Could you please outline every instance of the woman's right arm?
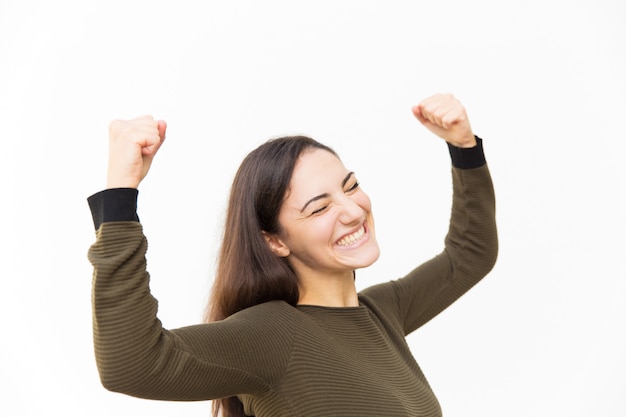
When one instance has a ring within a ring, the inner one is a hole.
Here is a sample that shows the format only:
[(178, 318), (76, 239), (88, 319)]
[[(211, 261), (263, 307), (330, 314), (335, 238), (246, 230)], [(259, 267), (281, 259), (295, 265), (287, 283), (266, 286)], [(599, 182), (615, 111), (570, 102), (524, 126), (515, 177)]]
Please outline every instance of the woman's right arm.
[[(289, 321), (280, 323), (273, 317), (262, 316), (275, 314), (276, 309), (258, 308), (251, 314), (244, 312), (221, 322), (192, 326), (171, 331), (163, 328), (157, 316), (157, 302), (150, 292), (149, 285), (150, 277), (146, 268), (147, 241), (136, 213), (138, 192), (136, 188), (147, 172), (153, 157), (164, 138), (165, 124), (147, 117), (125, 122), (113, 122), (111, 129), (108, 181), (109, 188), (88, 198), (96, 231), (96, 240), (89, 250), (88, 257), (93, 266), (93, 328), (95, 356), (102, 383), (107, 389), (138, 397), (166, 400), (206, 400), (246, 393), (261, 393), (281, 370), (281, 358), (288, 359)], [(264, 366), (264, 350), (274, 362), (272, 367)], [(275, 345), (271, 340), (281, 340), (281, 344)]]
[[(230, 396), (240, 393), (260, 393), (267, 389), (270, 382), (278, 377), (289, 356), (291, 334), (289, 326), (276, 320), (269, 309), (259, 308), (252, 314), (243, 313), (221, 322), (192, 326), (170, 331), (163, 328), (157, 316), (157, 301), (150, 293), (145, 256), (147, 243), (140, 223), (131, 221), (111, 221), (98, 226), (96, 242), (90, 247), (88, 256), (94, 268), (92, 301), (93, 305), (93, 334), (96, 361), (102, 384), (109, 390), (143, 398), (166, 400), (206, 400)], [(272, 367), (262, 365), (272, 359)], [(274, 340), (281, 340), (281, 344), (274, 344)], [(264, 358), (263, 352), (268, 352), (268, 357)]]

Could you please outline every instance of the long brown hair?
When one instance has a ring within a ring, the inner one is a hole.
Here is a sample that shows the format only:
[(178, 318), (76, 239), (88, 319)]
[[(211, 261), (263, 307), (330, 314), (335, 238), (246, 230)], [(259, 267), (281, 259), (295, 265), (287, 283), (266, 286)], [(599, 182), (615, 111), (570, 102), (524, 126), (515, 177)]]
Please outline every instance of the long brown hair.
[[(261, 231), (273, 234), (280, 234), (279, 213), (290, 183), (295, 166), (301, 154), (312, 148), (325, 150), (337, 155), (332, 149), (306, 136), (288, 136), (268, 140), (246, 156), (239, 167), (232, 184), (215, 278), (207, 310), (206, 321), (218, 321), (246, 308), (272, 300), (283, 300), (295, 306), (299, 298), (298, 278), (285, 258), (278, 257), (270, 249)], [(236, 396), (213, 401), (213, 416), (217, 417), (221, 411), (223, 417), (244, 417), (242, 404)]]

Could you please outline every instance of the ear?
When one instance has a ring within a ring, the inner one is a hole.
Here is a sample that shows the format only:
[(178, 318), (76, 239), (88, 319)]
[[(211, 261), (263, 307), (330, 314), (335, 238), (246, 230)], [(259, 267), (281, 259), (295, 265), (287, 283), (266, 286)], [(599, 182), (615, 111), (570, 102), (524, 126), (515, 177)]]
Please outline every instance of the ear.
[(271, 251), (276, 255), (280, 257), (286, 257), (290, 255), (290, 251), (286, 244), (277, 236), (264, 231), (262, 231), (263, 236)]

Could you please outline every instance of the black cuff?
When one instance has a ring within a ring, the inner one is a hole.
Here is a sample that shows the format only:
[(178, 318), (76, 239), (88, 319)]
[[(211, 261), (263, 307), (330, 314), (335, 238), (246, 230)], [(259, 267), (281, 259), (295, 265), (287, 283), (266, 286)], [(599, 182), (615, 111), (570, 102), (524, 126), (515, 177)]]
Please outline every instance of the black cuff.
[(94, 226), (97, 231), (102, 223), (118, 221), (139, 221), (137, 214), (137, 204), (138, 190), (133, 188), (115, 188), (101, 191), (91, 196), (87, 199), (92, 215)]
[(448, 143), (452, 164), (454, 167), (462, 169), (469, 169), (481, 167), (486, 164), (482, 143), (482, 139), (475, 135), (477, 145), (471, 148), (459, 148)]

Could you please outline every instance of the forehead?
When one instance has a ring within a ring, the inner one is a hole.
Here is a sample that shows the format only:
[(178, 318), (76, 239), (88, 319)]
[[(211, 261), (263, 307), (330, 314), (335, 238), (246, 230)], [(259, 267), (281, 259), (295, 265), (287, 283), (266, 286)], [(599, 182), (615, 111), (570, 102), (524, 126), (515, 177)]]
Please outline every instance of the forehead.
[(320, 149), (312, 149), (304, 152), (299, 158), (295, 166), (290, 185), (285, 201), (295, 203), (307, 200), (320, 194), (332, 192), (334, 187), (341, 187), (341, 183), (348, 171), (339, 158), (330, 152)]
[(338, 179), (341, 181), (347, 170), (339, 158), (330, 152), (322, 149), (310, 149), (301, 154), (295, 166), (291, 181), (291, 188), (296, 188), (302, 186), (310, 185), (314, 186), (317, 184), (322, 185), (327, 181), (332, 181), (337, 174), (342, 177)]

